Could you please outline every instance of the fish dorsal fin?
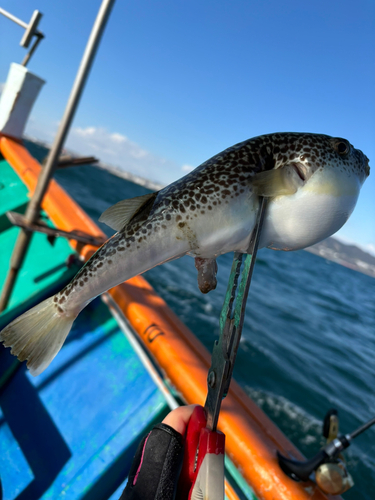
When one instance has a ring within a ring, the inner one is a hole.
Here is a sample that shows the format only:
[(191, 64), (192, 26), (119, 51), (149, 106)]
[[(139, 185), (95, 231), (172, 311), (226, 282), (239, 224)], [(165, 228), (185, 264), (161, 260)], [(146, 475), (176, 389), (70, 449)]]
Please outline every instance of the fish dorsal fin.
[(99, 221), (105, 223), (114, 230), (119, 231), (124, 228), (149, 200), (156, 197), (156, 193), (152, 193), (141, 196), (123, 200), (110, 207), (100, 216)]
[(258, 196), (269, 197), (275, 197), (281, 195), (289, 195), (293, 194), (297, 191), (297, 187), (291, 175), (290, 169), (286, 167), (275, 169), (260, 172), (255, 174), (251, 182)]

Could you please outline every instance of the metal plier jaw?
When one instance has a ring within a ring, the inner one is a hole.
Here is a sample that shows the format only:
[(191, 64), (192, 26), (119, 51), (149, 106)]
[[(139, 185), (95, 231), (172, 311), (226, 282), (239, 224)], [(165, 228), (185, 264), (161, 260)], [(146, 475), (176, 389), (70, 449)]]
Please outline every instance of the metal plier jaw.
[(256, 223), (251, 238), (247, 254), (235, 253), (223, 307), (220, 316), (220, 334), (214, 345), (211, 364), (207, 377), (208, 391), (204, 409), (197, 407), (190, 418), (187, 431), (184, 463), (180, 478), (181, 498), (192, 500), (204, 499), (209, 500), (219, 500), (224, 499), (224, 471), (225, 435), (217, 430), (217, 426), (222, 400), (228, 393), (234, 365), (243, 327), (246, 303), (254, 266), (266, 209), (266, 198), (260, 198), (259, 208)]
[(207, 377), (208, 392), (205, 404), (207, 415), (207, 426), (211, 431), (216, 431), (222, 400), (228, 392), (241, 336), (245, 313), (245, 308), (257, 254), (266, 207), (266, 198), (261, 198), (256, 222), (250, 242), (247, 254), (235, 252), (223, 307), (220, 316), (220, 338), (215, 342), (212, 354), (212, 363)]

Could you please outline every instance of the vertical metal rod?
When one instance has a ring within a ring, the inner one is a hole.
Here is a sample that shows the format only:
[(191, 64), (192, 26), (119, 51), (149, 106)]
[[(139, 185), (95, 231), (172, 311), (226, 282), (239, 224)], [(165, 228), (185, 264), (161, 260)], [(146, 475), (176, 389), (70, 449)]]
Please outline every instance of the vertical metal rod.
[(262, 230), (267, 203), (266, 199), (261, 197), (255, 226), (252, 232), (249, 245), (244, 263), (242, 264), (244, 254), (235, 252), (224, 303), (220, 316), (220, 333), (219, 338), (215, 343), (212, 353), (211, 366), (209, 370), (207, 380), (208, 390), (205, 405), (207, 416), (207, 428), (216, 432), (222, 401), (228, 393), (243, 326), (246, 304)]
[(21, 63), (22, 66), (26, 67), (31, 57), (35, 51), (40, 42), (44, 37), (43, 35), (37, 35), (33, 45), (32, 46), (30, 50), (26, 55)]
[[(33, 223), (38, 219), (42, 200), (54, 171), (61, 150), (72, 121), (97, 50), (102, 35), (107, 21), (115, 0), (103, 0), (89, 38), (80, 66), (78, 70), (64, 114), (45, 166), (41, 172), (35, 191), (26, 211), (25, 217), (28, 222)], [(25, 256), (30, 242), (32, 233), (22, 228), (18, 238), (11, 258), (10, 269), (0, 299), (0, 312), (6, 308), (19, 270), (22, 265)]]

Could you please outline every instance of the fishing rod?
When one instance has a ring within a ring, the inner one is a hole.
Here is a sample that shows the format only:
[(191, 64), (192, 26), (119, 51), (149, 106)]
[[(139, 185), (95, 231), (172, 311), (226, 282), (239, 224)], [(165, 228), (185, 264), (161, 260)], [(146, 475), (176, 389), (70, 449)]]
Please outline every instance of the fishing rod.
[[(280, 467), (289, 477), (296, 481), (308, 481), (315, 470), (315, 479), (318, 485), (325, 493), (332, 494), (342, 494), (354, 484), (347, 470), (343, 461), (338, 459), (341, 452), (350, 446), (352, 440), (361, 434), (375, 424), (375, 416), (351, 433), (335, 437), (331, 440), (313, 457), (305, 461), (301, 461), (289, 459), (277, 452), (277, 455)], [(328, 430), (323, 430), (325, 437), (328, 437)], [(324, 428), (327, 426), (325, 422)]]

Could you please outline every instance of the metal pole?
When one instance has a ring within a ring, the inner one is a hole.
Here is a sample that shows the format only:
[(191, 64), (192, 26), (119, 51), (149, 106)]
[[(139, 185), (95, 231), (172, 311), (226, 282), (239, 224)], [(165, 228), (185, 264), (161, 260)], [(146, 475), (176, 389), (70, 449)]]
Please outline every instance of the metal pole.
[(27, 49), (31, 41), (35, 35), (36, 39), (28, 54), (25, 57), (21, 64), (22, 66), (26, 66), (37, 47), (40, 41), (44, 38), (44, 34), (40, 32), (37, 28), (43, 14), (37, 10), (34, 11), (30, 20), (29, 24), (25, 23), (8, 12), (1, 8), (0, 9), (0, 14), (2, 14), (17, 24), (25, 28), (25, 32), (21, 40), (20, 45)]
[[(64, 114), (45, 166), (41, 172), (32, 198), (29, 203), (25, 216), (28, 222), (33, 223), (38, 219), (42, 200), (47, 189), (64, 142), (72, 121), (97, 50), (102, 35), (107, 21), (115, 0), (103, 0), (93, 27), (79, 68), (71, 92)], [(0, 313), (4, 310), (8, 303), (18, 272), (21, 267), (31, 239), (32, 232), (22, 229), (16, 242), (10, 264), (10, 269), (0, 299)]]
[(44, 37), (43, 35), (36, 35), (36, 38), (30, 50), (26, 55), (21, 63), (22, 66), (26, 67), (31, 57), (35, 51), (40, 42)]

